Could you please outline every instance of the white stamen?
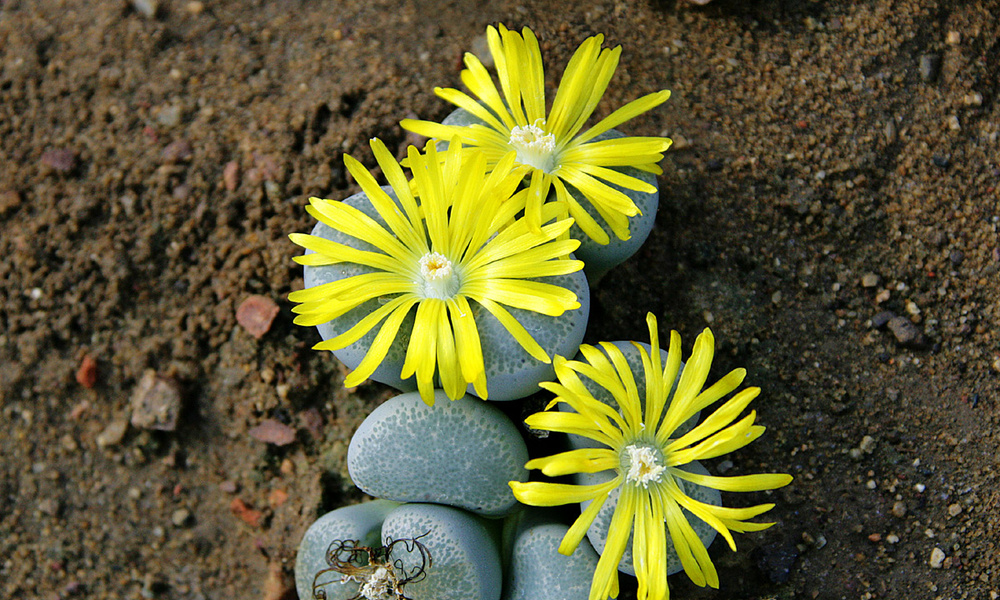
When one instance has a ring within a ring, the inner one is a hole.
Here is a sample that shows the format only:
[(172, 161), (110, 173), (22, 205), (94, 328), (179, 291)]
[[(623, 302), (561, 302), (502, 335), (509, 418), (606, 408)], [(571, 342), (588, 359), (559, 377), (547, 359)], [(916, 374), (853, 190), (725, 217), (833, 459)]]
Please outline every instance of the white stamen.
[(442, 254), (435, 252), (430, 252), (422, 257), (419, 261), (422, 276), (427, 280), (437, 280), (449, 277), (452, 273), (452, 263)]
[(369, 600), (389, 600), (396, 597), (392, 588), (395, 582), (395, 578), (391, 570), (383, 566), (379, 566), (368, 578), (361, 586), (359, 591), (361, 595)]
[(419, 259), (420, 273), (422, 280), (424, 297), (446, 300), (453, 297), (459, 290), (459, 279), (454, 271), (452, 262), (442, 254), (435, 252), (429, 252)]
[(656, 454), (651, 447), (630, 445), (624, 448), (628, 454), (629, 468), (626, 478), (629, 482), (638, 484), (646, 489), (651, 481), (657, 482), (661, 481), (661, 474), (665, 471), (665, 467), (659, 464)]
[(553, 169), (554, 155), (556, 147), (556, 140), (554, 135), (543, 130), (545, 123), (544, 119), (537, 119), (533, 124), (521, 126), (515, 126), (511, 131), (509, 142), (517, 152), (516, 162), (529, 165), (548, 173)]

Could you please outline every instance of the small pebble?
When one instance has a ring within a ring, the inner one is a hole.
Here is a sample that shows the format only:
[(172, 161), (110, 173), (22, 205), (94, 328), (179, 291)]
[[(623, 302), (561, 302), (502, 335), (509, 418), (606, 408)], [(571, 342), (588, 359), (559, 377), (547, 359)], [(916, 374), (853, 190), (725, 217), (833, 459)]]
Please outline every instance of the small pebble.
[(955, 503), (948, 506), (948, 513), (950, 517), (954, 517), (959, 515), (962, 511), (961, 504)]
[(923, 483), (918, 483), (914, 485), (914, 489), (919, 493), (923, 493), (925, 491), (926, 487)]
[(185, 525), (191, 517), (191, 514), (189, 510), (185, 508), (181, 508), (174, 511), (171, 516), (171, 521), (175, 527), (181, 527)]
[(131, 2), (136, 11), (147, 18), (155, 18), (159, 9), (159, 0), (131, 0)]
[(237, 189), (239, 185), (240, 173), (239, 164), (235, 161), (231, 161), (225, 164), (223, 172), (223, 182), (226, 190), (233, 191)]
[(974, 92), (963, 95), (963, 103), (968, 106), (981, 106), (983, 101), (982, 93)]
[(944, 552), (940, 548), (936, 547), (932, 550), (929, 561), (931, 568), (937, 569), (941, 568), (944, 561), (946, 557)]
[(925, 82), (930, 82), (936, 79), (940, 67), (941, 59), (939, 54), (924, 54), (919, 57), (919, 70), (921, 79)]
[(179, 106), (170, 104), (160, 107), (156, 110), (155, 115), (157, 122), (165, 127), (174, 127), (180, 124), (182, 114)]
[(874, 450), (875, 442), (874, 438), (868, 435), (864, 436), (859, 445), (859, 449), (867, 454), (871, 454)]
[(906, 346), (919, 347), (925, 345), (926, 341), (921, 330), (907, 318), (897, 316), (889, 321), (887, 325), (895, 337), (897, 342), (902, 346)]
[(902, 501), (896, 501), (893, 506), (891, 510), (893, 515), (899, 518), (903, 518), (907, 512), (907, 508), (906, 504)]
[(47, 498), (39, 501), (36, 506), (39, 512), (49, 516), (57, 516), (61, 507), (60, 503), (57, 499)]
[(41, 159), (42, 164), (52, 170), (61, 173), (67, 173), (73, 170), (77, 164), (77, 155), (73, 150), (67, 149), (55, 149), (46, 151), (42, 154)]
[(961, 131), (961, 125), (959, 120), (957, 116), (951, 114), (946, 120), (946, 124), (949, 129), (953, 131)]
[(185, 7), (188, 12), (193, 15), (201, 14), (204, 10), (204, 3), (198, 0), (194, 0), (187, 3)]
[(873, 316), (870, 320), (871, 326), (876, 329), (881, 329), (887, 325), (889, 321), (897, 316), (896, 314), (891, 311), (882, 311)]
[(97, 361), (89, 354), (84, 356), (76, 372), (75, 377), (76, 381), (82, 386), (88, 389), (92, 389), (96, 385), (97, 377)]
[(296, 430), (291, 427), (273, 419), (266, 419), (256, 426), (248, 431), (249, 435), (257, 440), (277, 446), (284, 446), (295, 442)]
[(66, 434), (60, 438), (60, 444), (63, 448), (69, 452), (75, 452), (79, 447), (75, 439), (71, 434)]
[(104, 430), (96, 437), (96, 442), (99, 448), (103, 448), (120, 444), (126, 434), (128, 425), (127, 421), (122, 420), (120, 421), (114, 421), (106, 426)]
[(260, 295), (252, 295), (243, 301), (237, 309), (236, 314), (237, 322), (255, 338), (260, 339), (269, 331), (275, 318), (280, 310), (277, 304), (268, 297)]
[(219, 484), (219, 490), (225, 493), (232, 494), (238, 492), (238, 484), (234, 481), (230, 480), (226, 480)]
[(186, 161), (192, 156), (192, 145), (187, 141), (182, 139), (169, 143), (162, 152), (162, 157), (165, 163), (171, 164)]
[(950, 161), (948, 157), (941, 155), (934, 155), (932, 158), (932, 162), (936, 167), (944, 169), (950, 166)]
[(879, 284), (880, 280), (879, 276), (873, 273), (867, 273), (862, 276), (861, 281), (861, 286), (867, 288), (871, 288), (875, 287)]
[(885, 539), (886, 539), (886, 542), (890, 544), (894, 544), (898, 543), (900, 538), (897, 535), (893, 534), (888, 534)]
[(132, 412), (131, 423), (134, 427), (145, 429), (172, 431), (176, 429), (178, 422), (182, 403), (180, 391), (176, 383), (169, 379), (159, 376), (155, 371), (150, 369), (145, 372), (132, 396), (131, 403)]
[(2, 217), (20, 206), (22, 201), (21, 193), (13, 190), (8, 190), (6, 191), (0, 192), (0, 217)]
[(961, 43), (961, 36), (960, 32), (952, 30), (947, 33), (946, 39), (946, 43), (950, 45), (956, 45)]

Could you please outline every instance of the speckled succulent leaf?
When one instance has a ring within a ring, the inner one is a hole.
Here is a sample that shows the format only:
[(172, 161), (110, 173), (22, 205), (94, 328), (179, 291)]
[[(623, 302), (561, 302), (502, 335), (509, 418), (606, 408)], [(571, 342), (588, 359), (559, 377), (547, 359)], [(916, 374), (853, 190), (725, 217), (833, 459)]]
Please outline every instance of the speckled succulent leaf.
[[(348, 450), (347, 463), (353, 483), (370, 495), (400, 501), (427, 501), (459, 507), (484, 516), (496, 517), (509, 513), (518, 505), (507, 484), (510, 479), (525, 481), (528, 473), (524, 465), (529, 455), (524, 442), (514, 423), (496, 407), (468, 396), (449, 402), (440, 402), (428, 407), (416, 393), (406, 393), (384, 402), (366, 418), (352, 438)], [(440, 389), (436, 393), (439, 400), (445, 399), (445, 393)]]
[(308, 528), (299, 545), (294, 570), (296, 587), (299, 598), (314, 598), (316, 591), (324, 591), (328, 600), (348, 600), (355, 597), (358, 592), (358, 582), (349, 580), (344, 581), (343, 574), (331, 569), (327, 558), (327, 552), (335, 542), (352, 540), (362, 546), (375, 547), (381, 545), (381, 529), (384, 518), (400, 504), (386, 500), (375, 501), (338, 508), (322, 516)]
[(561, 541), (568, 531), (568, 527), (562, 523), (558, 512), (539, 509), (526, 509), (510, 528), (509, 540), (505, 545), (510, 551), (510, 565), (504, 587), (503, 600), (573, 600), (587, 598), (590, 585), (599, 557), (589, 543), (583, 541), (569, 556), (557, 552)]
[[(408, 584), (403, 591), (411, 600), (499, 600), (502, 586), (500, 555), (496, 540), (483, 520), (467, 512), (455, 508), (433, 504), (414, 503), (401, 505), (387, 516), (382, 527), (383, 539), (418, 539), (426, 548), (431, 559), (424, 579)], [(421, 557), (415, 552), (406, 552), (404, 548), (394, 556), (405, 571), (421, 564)]]

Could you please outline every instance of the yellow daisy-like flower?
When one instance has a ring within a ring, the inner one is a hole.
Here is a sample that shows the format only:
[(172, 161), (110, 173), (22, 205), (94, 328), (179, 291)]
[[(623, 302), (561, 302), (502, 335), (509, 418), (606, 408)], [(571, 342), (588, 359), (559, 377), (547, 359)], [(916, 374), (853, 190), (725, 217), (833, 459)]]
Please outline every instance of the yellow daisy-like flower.
[[(609, 482), (592, 485), (576, 485), (541, 482), (509, 483), (519, 501), (529, 505), (552, 506), (593, 500), (565, 535), (558, 551), (569, 556), (575, 550), (613, 489), (619, 488), (619, 496), (592, 584), (590, 600), (601, 600), (618, 595), (618, 566), (632, 531), (632, 552), (640, 599), (667, 599), (667, 533), (683, 567), (694, 583), (719, 588), (718, 576), (705, 547), (681, 510), (685, 509), (715, 529), (735, 551), (732, 532), (761, 531), (772, 524), (746, 521), (771, 509), (773, 503), (738, 509), (700, 503), (683, 492), (680, 481), (725, 491), (757, 491), (779, 488), (793, 480), (788, 474), (767, 474), (725, 477), (696, 474), (679, 468), (693, 461), (713, 458), (743, 447), (763, 434), (765, 427), (754, 425), (755, 412), (733, 423), (760, 391), (754, 387), (741, 390), (689, 432), (677, 436), (677, 429), (694, 414), (737, 389), (746, 375), (745, 369), (736, 369), (703, 391), (714, 353), (714, 339), (708, 328), (699, 336), (674, 392), (670, 393), (681, 366), (680, 336), (672, 331), (666, 364), (662, 364), (655, 316), (647, 315), (652, 352), (639, 345), (646, 386), (644, 402), (640, 401), (635, 379), (620, 348), (602, 342), (603, 353), (592, 345), (579, 348), (587, 362), (570, 361), (556, 355), (554, 363), (559, 382), (540, 384), (556, 395), (548, 408), (562, 402), (576, 412), (542, 412), (529, 416), (525, 423), (534, 428), (580, 435), (607, 447), (576, 449), (528, 462), (526, 466), (552, 477), (609, 470), (617, 473)], [(581, 375), (608, 391), (618, 404), (618, 411), (594, 397), (581, 380)]]
[(502, 26), (487, 28), (489, 47), (495, 62), (502, 96), (480, 59), (467, 52), (461, 80), (477, 99), (455, 89), (434, 88), (437, 95), (472, 114), (481, 124), (458, 126), (408, 119), (401, 121), (402, 128), (443, 141), (459, 136), (466, 144), (483, 150), (491, 167), (513, 150), (518, 158), (515, 172), (529, 179), (525, 210), (529, 226), (537, 231), (543, 221), (541, 208), (554, 186), (557, 201), (589, 237), (603, 245), (611, 239), (570, 190), (569, 185), (587, 200), (620, 240), (629, 239), (629, 219), (640, 211), (628, 196), (608, 184), (653, 194), (656, 187), (612, 168), (628, 166), (656, 174), (663, 173), (658, 164), (672, 141), (662, 137), (624, 137), (594, 140), (611, 129), (665, 102), (671, 93), (666, 90), (650, 94), (625, 105), (585, 131), (580, 133), (601, 99), (618, 64), (621, 48), (602, 49), (603, 35), (587, 38), (569, 61), (550, 110), (546, 115), (545, 82), (539, 43), (530, 29), (524, 28), (521, 35)]
[(441, 159), (432, 143), (421, 153), (412, 146), (407, 151), (413, 178), (412, 184), (382, 142), (373, 138), (371, 145), (376, 159), (399, 202), (395, 201), (357, 160), (345, 155), (345, 164), (373, 206), (381, 222), (346, 203), (312, 197), (306, 210), (321, 222), (359, 243), (343, 244), (312, 235), (290, 234), (291, 241), (312, 252), (295, 258), (299, 264), (314, 266), (352, 263), (364, 267), (364, 273), (291, 293), (288, 298), (297, 303), (295, 323), (309, 326), (328, 322), (375, 298), (381, 305), (342, 334), (313, 346), (322, 350), (339, 350), (354, 343), (375, 327), (383, 323), (359, 366), (344, 380), (348, 388), (359, 384), (371, 375), (385, 357), (408, 313), (416, 310), (400, 378), (415, 376), (422, 399), (432, 405), (435, 372), (449, 398), (461, 398), (470, 382), (480, 397), (488, 397), (482, 349), (471, 301), (492, 314), (534, 359), (549, 363), (546, 352), (504, 306), (555, 316), (580, 307), (576, 294), (560, 286), (529, 279), (568, 274), (581, 270), (582, 262), (565, 258), (579, 243), (572, 240), (555, 240), (572, 225), (572, 219), (554, 220), (556, 211), (550, 211), (540, 235), (529, 231), (523, 220), (514, 220), (517, 201), (510, 201), (519, 181), (512, 173), (513, 153), (489, 171), (483, 154), (467, 152), (455, 141)]

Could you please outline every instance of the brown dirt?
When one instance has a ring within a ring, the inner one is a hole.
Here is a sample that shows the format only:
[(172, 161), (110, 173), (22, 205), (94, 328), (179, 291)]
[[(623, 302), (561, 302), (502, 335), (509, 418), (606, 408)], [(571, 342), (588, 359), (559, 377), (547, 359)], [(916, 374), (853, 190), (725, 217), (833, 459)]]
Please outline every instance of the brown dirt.
[[(287, 233), (311, 227), (302, 205), (309, 194), (340, 199), (358, 190), (343, 172), (344, 152), (372, 166), (367, 140), (377, 135), (393, 147), (408, 141), (396, 122), (405, 116), (440, 119), (450, 110), (431, 88), (457, 85), (462, 51), (481, 47), (486, 24), (530, 25), (541, 38), (551, 83), (579, 41), (595, 32), (624, 47), (621, 65), (599, 113), (664, 86), (674, 91), (670, 102), (624, 127), (629, 134), (668, 134), (679, 141), (666, 160), (657, 228), (639, 254), (594, 289), (595, 308), (588, 340), (644, 338), (643, 314), (651, 310), (690, 341), (709, 323), (719, 339), (718, 374), (742, 364), (765, 393), (755, 404), (769, 433), (733, 458), (733, 474), (765, 470), (794, 473), (795, 484), (773, 495), (775, 528), (739, 537), (739, 553), (713, 546), (723, 592), (700, 591), (680, 576), (670, 579), (675, 597), (996, 598), (1000, 583), (1000, 484), (998, 478), (1000, 268), (997, 135), (1000, 128), (1000, 27), (997, 2), (916, 0), (715, 2), (701, 9), (667, 0), (635, 2), (366, 2), (162, 0), (156, 18), (145, 18), (124, 1), (0, 0), (0, 594), (12, 598), (258, 598), (279, 596), (300, 536), (315, 515), (359, 497), (343, 471), (347, 439), (364, 415), (392, 392), (374, 383), (346, 392), (335, 360), (310, 350), (315, 332), (291, 325), (287, 293), (302, 284)], [(155, 369), (184, 398), (176, 431), (125, 430), (131, 395), (147, 369)], [(259, 341), (236, 323), (236, 308), (251, 294), (272, 298), (282, 311)], [(279, 447), (256, 440), (248, 431), (268, 419), (297, 428), (296, 442)], [(873, 318), (887, 309), (908, 319), (924, 337), (904, 346)], [(758, 565), (795, 557), (789, 579)], [(937, 73), (921, 73), (921, 55), (939, 57)], [(934, 547), (946, 556), (939, 569), (928, 565)]]

